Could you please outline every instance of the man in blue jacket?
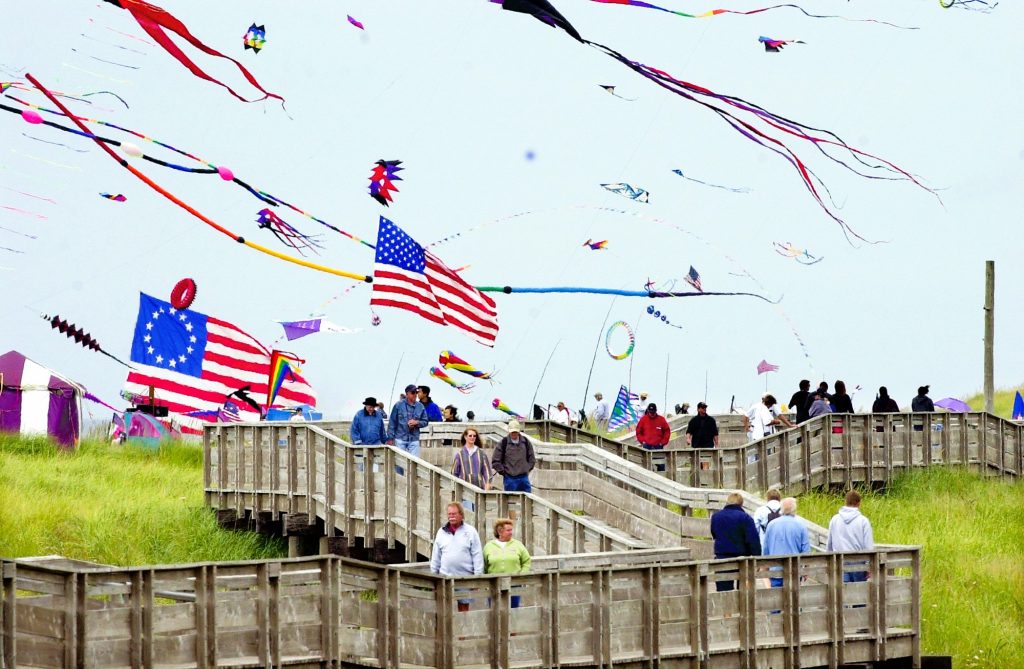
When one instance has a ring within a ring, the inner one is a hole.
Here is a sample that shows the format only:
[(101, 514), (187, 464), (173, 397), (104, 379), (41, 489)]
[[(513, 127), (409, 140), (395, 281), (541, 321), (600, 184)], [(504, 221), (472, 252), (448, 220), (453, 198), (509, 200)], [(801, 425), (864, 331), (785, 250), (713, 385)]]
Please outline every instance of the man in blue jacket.
[[(761, 547), (758, 533), (753, 519), (742, 507), (743, 497), (738, 493), (729, 493), (725, 507), (711, 516), (711, 532), (714, 539), (714, 551), (716, 559), (722, 559), (746, 556), (761, 556)], [(716, 591), (727, 591), (735, 589), (735, 581), (716, 581)]]
[[(768, 524), (764, 536), (763, 555), (787, 555), (809, 553), (811, 549), (809, 533), (805, 523), (796, 516), (797, 500), (791, 497), (781, 499), (780, 516)], [(770, 577), (772, 587), (782, 587), (784, 578), (776, 577)], [(782, 567), (773, 567), (771, 571), (779, 571)]]
[(411, 384), (405, 387), (405, 397), (395, 404), (390, 416), (388, 430), (388, 444), (392, 444), (414, 456), (419, 456), (420, 450), (419, 438), (421, 429), (430, 423), (424, 405), (417, 400), (418, 389), (416, 385)]
[(387, 433), (385, 429), (383, 417), (377, 411), (377, 403), (375, 398), (367, 397), (364, 401), (364, 408), (356, 413), (353, 418), (350, 431), (352, 445), (382, 445), (387, 439)]

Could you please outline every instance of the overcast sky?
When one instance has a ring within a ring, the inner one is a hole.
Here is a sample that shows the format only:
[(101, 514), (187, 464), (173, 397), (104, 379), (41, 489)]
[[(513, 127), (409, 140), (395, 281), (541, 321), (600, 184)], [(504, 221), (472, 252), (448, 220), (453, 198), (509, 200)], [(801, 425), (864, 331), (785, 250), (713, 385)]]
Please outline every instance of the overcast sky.
[[(656, 305), (680, 330), (648, 316), (649, 299), (570, 295), (497, 295), (501, 332), (493, 350), (404, 312), (379, 308), (380, 327), (370, 325), (369, 287), (352, 282), (281, 262), (229, 241), (151, 191), (86, 141), (4, 114), (0, 121), (0, 205), (43, 215), (43, 219), (0, 208), (0, 245), (24, 252), (0, 251), (0, 342), (83, 383), (107, 401), (116, 400), (126, 370), (52, 332), (37, 314), (59, 314), (83, 326), (112, 354), (128, 358), (140, 290), (166, 300), (176, 280), (192, 276), (199, 286), (194, 309), (235, 323), (270, 345), (282, 332), (274, 322), (322, 313), (337, 324), (363, 330), (355, 335), (317, 335), (281, 345), (301, 355), (327, 416), (350, 416), (365, 395), (387, 398), (408, 382), (431, 384), (436, 401), (489, 416), (493, 397), (527, 413), (531, 400), (580, 407), (598, 341), (590, 388), (612, 396), (627, 381), (661, 403), (670, 404), (707, 398), (715, 409), (751, 404), (766, 387), (755, 366), (763, 358), (781, 367), (766, 385), (785, 401), (802, 377), (864, 386), (854, 405), (868, 407), (879, 384), (906, 406), (920, 384), (931, 383), (933, 398), (968, 395), (981, 387), (984, 260), (996, 260), (996, 384), (1009, 387), (1024, 380), (1024, 356), (1015, 336), (1024, 326), (1017, 289), (1024, 281), (1018, 241), (1024, 176), (1021, 99), (1024, 6), (1005, 1), (991, 14), (941, 9), (934, 0), (812, 2), (808, 10), (920, 27), (905, 31), (871, 23), (806, 18), (793, 9), (699, 20), (579, 0), (559, 0), (555, 4), (583, 35), (686, 80), (757, 103), (781, 115), (834, 131), (852, 144), (896, 162), (935, 188), (942, 201), (909, 183), (865, 180), (826, 161), (809, 146), (793, 145), (826, 182), (843, 218), (864, 237), (886, 243), (851, 245), (807, 193), (793, 169), (778, 156), (744, 139), (709, 111), (667, 92), (557, 30), (483, 0), (290, 3), (168, 1), (162, 4), (207, 43), (243, 61), (266, 87), (288, 101), (243, 104), (219, 87), (195, 78), (162, 50), (122, 35), (145, 36), (129, 14), (106, 3), (67, 0), (7, 6), (0, 58), (4, 80), (30, 72), (50, 87), (68, 93), (116, 91), (131, 108), (104, 94), (72, 107), (82, 115), (109, 120), (233, 169), (238, 177), (371, 242), (383, 213), (424, 244), (479, 226), (434, 250), (476, 285), (642, 287), (647, 280), (679, 283), (691, 264), (699, 270), (706, 290), (762, 292), (780, 305), (742, 297), (660, 300)], [(254, 222), (261, 202), (215, 176), (185, 174), (140, 162), (145, 173), (220, 223), (268, 246), (285, 250)], [(305, 233), (324, 235), (321, 262), (358, 273), (372, 273), (373, 251), (292, 212), (277, 212)], [(445, 348), (498, 375), (463, 396), (426, 374)], [(400, 191), (387, 211), (365, 194), (372, 163), (379, 158), (404, 160)], [(632, 323), (637, 341), (632, 359), (614, 361), (604, 350), (605, 317)], [(234, 69), (185, 47), (201, 66), (245, 93), (253, 93)], [(771, 243), (787, 241), (825, 259), (810, 268), (775, 254)], [(635, 203), (598, 187), (619, 180), (650, 190), (650, 204)], [(243, 51), (241, 36), (252, 22), (266, 25), (266, 47), (258, 54)], [(685, 11), (762, 6), (739, 0), (711, 4), (661, 0)], [(759, 35), (805, 41), (777, 53), (764, 53)], [(744, 195), (684, 181), (672, 169), (712, 183), (751, 189)], [(135, 140), (150, 155), (176, 161), (181, 157)], [(586, 239), (610, 240), (604, 252), (584, 249)], [(124, 193), (124, 204), (102, 199), (99, 192)], [(611, 96), (597, 85), (613, 84), (628, 101)], [(365, 23), (363, 33), (346, 22), (347, 13)]]

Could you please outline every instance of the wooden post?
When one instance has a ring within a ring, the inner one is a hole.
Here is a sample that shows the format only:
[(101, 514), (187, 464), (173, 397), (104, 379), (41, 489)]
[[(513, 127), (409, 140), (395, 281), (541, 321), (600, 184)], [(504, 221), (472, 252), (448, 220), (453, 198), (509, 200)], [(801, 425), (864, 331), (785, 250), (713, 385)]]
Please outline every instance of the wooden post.
[(988, 413), (994, 413), (994, 356), (993, 351), (994, 343), (994, 292), (995, 274), (994, 261), (988, 260), (985, 264), (985, 291), (984, 314), (984, 395), (985, 399), (984, 410)]
[(16, 564), (12, 562), (2, 562), (0, 566), (2, 573), (2, 604), (3, 608), (2, 651), (1, 659), (4, 667), (12, 668), (17, 666), (16, 642), (16, 607), (17, 583)]

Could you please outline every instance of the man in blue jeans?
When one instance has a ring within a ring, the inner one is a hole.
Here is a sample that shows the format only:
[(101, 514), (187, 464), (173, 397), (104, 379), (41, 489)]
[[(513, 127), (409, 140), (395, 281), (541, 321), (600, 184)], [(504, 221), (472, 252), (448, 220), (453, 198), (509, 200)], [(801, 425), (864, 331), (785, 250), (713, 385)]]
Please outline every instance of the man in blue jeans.
[(529, 479), (529, 475), (536, 463), (535, 454), (531, 443), (521, 432), (522, 427), (518, 420), (513, 418), (508, 424), (508, 435), (501, 440), (492, 457), (492, 468), (503, 476), (503, 487), (505, 491), (514, 492), (532, 492), (532, 486)]
[(420, 452), (419, 438), (421, 429), (430, 423), (424, 405), (417, 400), (418, 389), (416, 385), (411, 384), (405, 387), (405, 397), (395, 404), (390, 416), (388, 428), (388, 444), (393, 445), (414, 456), (418, 457)]

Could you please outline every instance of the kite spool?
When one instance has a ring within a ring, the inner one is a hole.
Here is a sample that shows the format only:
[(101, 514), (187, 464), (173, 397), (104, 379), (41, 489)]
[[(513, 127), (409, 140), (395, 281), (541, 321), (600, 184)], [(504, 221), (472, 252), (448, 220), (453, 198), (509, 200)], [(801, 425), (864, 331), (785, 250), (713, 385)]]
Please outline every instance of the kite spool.
[[(635, 344), (635, 337), (632, 329), (629, 324), (623, 321), (617, 321), (611, 325), (606, 333), (605, 341), (606, 347), (606, 351), (611, 358), (615, 360), (623, 360), (627, 358), (632, 354)], [(628, 340), (628, 346), (622, 353), (614, 353), (611, 346), (611, 342), (613, 334), (619, 328), (623, 328), (627, 334)]]
[(197, 289), (195, 281), (189, 277), (181, 280), (174, 286), (170, 298), (170, 302), (175, 309), (182, 310), (188, 309), (192, 304), (195, 298)]

